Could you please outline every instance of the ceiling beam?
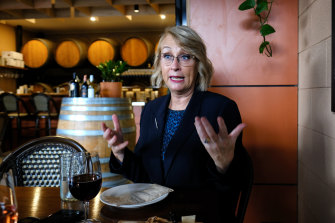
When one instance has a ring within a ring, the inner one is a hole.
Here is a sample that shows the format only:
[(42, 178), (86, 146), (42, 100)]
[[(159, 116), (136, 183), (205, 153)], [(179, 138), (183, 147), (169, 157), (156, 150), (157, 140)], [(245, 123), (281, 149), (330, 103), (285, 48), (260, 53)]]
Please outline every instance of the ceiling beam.
[(22, 10), (1, 10), (8, 14), (13, 16), (17, 18), (22, 18), (24, 17), (23, 12)]
[(115, 9), (119, 11), (122, 15), (126, 15), (126, 7), (123, 5), (112, 5)]
[(45, 9), (36, 9), (39, 11), (43, 13), (52, 18), (56, 17), (56, 14), (54, 8), (49, 8)]
[(151, 3), (151, 0), (146, 0), (146, 1), (154, 10), (157, 14), (160, 14), (160, 9), (159, 4)]
[(83, 13), (88, 16), (91, 16), (92, 15), (92, 11), (91, 7), (76, 7), (77, 10)]
[(73, 0), (62, 0), (70, 6), (73, 6)]
[(119, 11), (122, 15), (126, 15), (126, 7), (123, 5), (117, 5), (113, 4), (113, 0), (106, 0), (107, 4), (108, 3), (114, 8)]
[(15, 1), (20, 2), (31, 7), (34, 7), (34, 3), (33, 0), (17, 0)]

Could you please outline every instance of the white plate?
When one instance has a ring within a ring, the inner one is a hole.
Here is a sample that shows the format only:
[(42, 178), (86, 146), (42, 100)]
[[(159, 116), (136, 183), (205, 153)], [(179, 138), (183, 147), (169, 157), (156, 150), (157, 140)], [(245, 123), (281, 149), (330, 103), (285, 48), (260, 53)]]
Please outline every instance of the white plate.
[(116, 207), (121, 208), (137, 208), (152, 204), (160, 201), (167, 197), (169, 193), (173, 191), (172, 189), (155, 184), (137, 183), (133, 184), (129, 184), (117, 186), (109, 189), (100, 194), (100, 200), (105, 204)]

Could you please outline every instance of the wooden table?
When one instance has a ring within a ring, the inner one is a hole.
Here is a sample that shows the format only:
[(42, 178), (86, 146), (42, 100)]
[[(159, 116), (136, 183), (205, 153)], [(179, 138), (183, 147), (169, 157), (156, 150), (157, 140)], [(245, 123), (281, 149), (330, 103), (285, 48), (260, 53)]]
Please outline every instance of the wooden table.
[[(103, 223), (115, 223), (121, 220), (145, 220), (149, 217), (153, 216), (157, 216), (165, 218), (169, 218), (169, 213), (173, 213), (180, 222), (180, 216), (193, 215), (197, 215), (197, 221), (214, 223), (218, 222), (216, 214), (219, 213), (218, 207), (213, 200), (215, 196), (206, 193), (189, 190), (187, 191), (175, 191), (169, 194), (167, 198), (157, 203), (143, 207), (134, 209), (122, 209), (104, 205), (99, 199), (100, 193), (109, 188), (102, 188), (99, 194), (90, 202), (90, 210), (89, 217), (99, 219)], [(19, 220), (28, 217), (36, 217), (42, 219), (62, 209), (66, 209), (83, 210), (81, 202), (64, 202), (60, 200), (60, 193), (59, 188), (49, 187), (15, 187), (18, 204)], [(209, 200), (209, 196), (212, 196)]]

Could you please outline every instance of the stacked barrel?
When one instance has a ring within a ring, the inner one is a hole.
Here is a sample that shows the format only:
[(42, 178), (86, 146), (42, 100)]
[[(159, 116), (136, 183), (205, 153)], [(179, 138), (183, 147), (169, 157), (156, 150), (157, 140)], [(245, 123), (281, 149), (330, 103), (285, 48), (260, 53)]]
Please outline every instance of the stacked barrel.
[(88, 59), (89, 63), (96, 66), (105, 61), (120, 59), (127, 62), (130, 67), (143, 67), (153, 59), (154, 51), (153, 44), (145, 38), (141, 37), (133, 36), (128, 38), (120, 44), (117, 40), (111, 38), (101, 37), (89, 42), (76, 38), (69, 38), (56, 42), (47, 39), (37, 38), (32, 39), (25, 43), (22, 49), (23, 58), (27, 67), (32, 68), (41, 68), (49, 65), (53, 61), (63, 68), (73, 68), (82, 65), (85, 60)]

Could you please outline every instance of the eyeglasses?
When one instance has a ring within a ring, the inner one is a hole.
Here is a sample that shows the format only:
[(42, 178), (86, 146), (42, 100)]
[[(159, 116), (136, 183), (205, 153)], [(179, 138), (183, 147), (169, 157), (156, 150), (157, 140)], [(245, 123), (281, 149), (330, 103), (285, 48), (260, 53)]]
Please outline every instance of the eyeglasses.
[(189, 66), (193, 66), (196, 58), (195, 56), (187, 54), (183, 54), (179, 55), (176, 57), (168, 53), (165, 53), (161, 54), (161, 60), (164, 65), (169, 66), (173, 63), (174, 59), (177, 58), (178, 63), (182, 66), (186, 67)]

